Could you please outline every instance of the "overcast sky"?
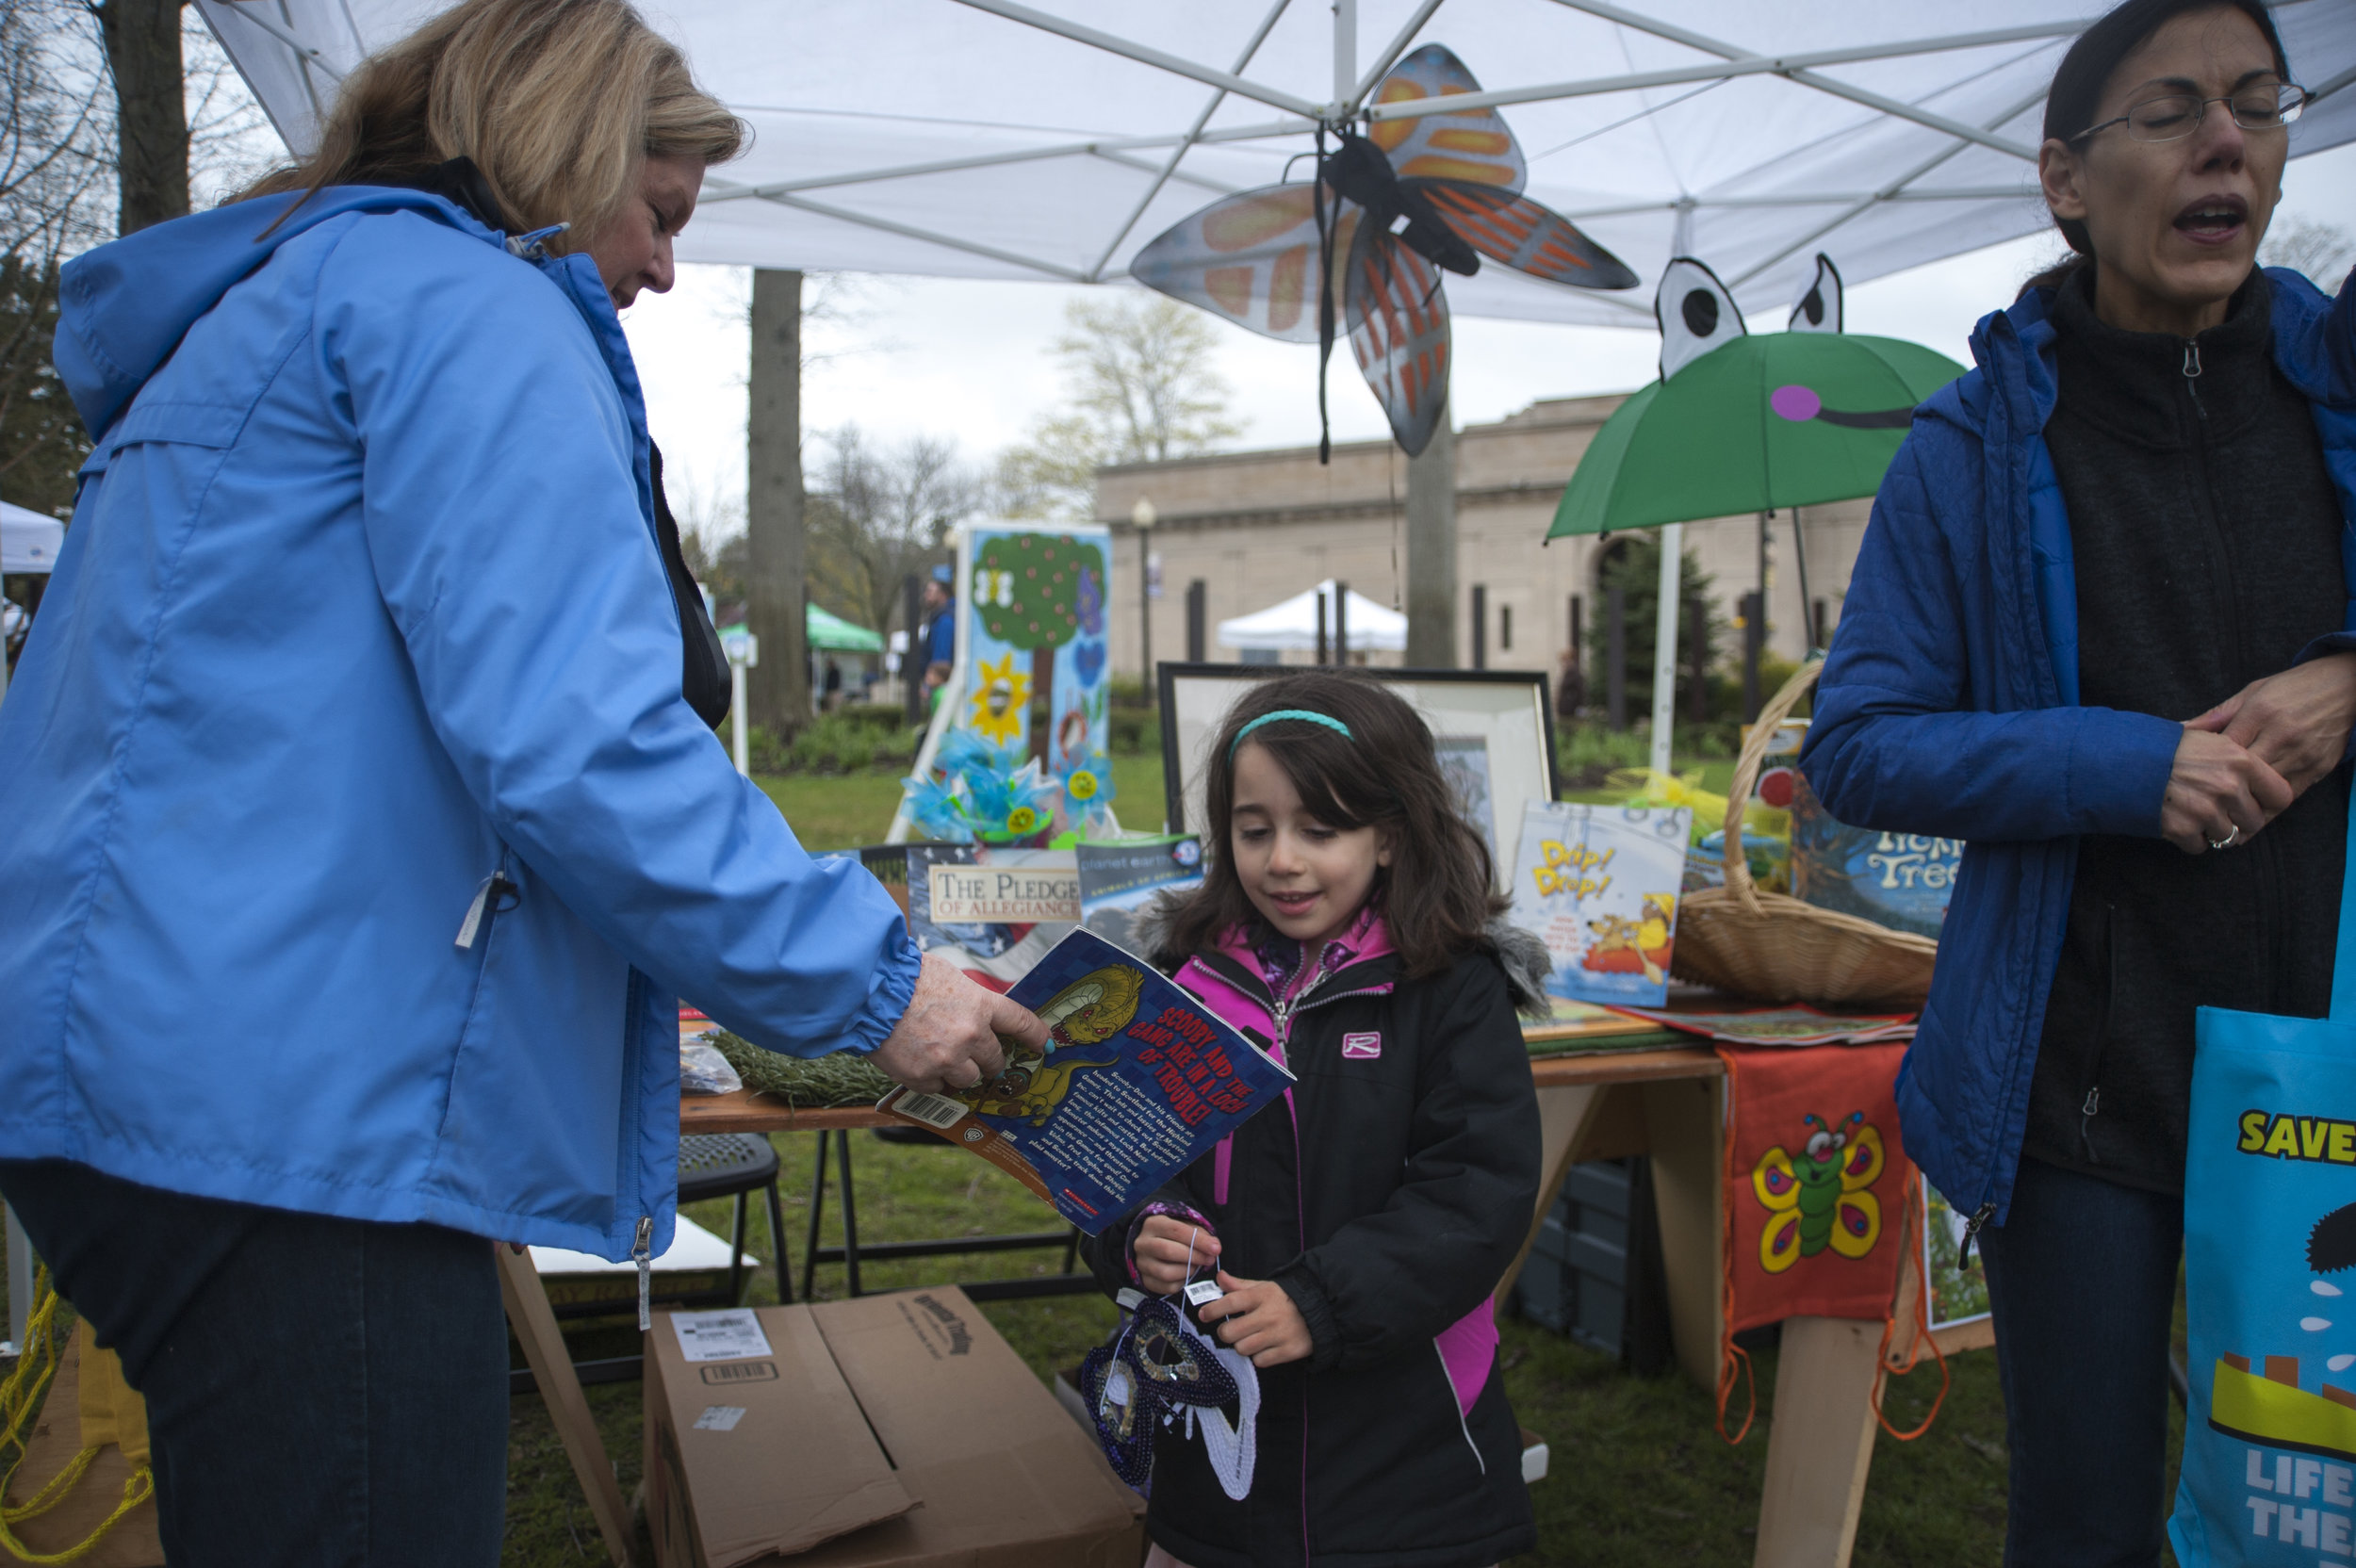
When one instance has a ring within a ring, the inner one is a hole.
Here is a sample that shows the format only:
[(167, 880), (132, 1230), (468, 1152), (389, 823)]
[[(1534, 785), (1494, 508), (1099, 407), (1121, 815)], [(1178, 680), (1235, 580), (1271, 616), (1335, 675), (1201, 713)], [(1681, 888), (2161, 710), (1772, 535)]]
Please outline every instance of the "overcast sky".
[[(923, 433), (951, 437), (977, 463), (1020, 438), (1061, 400), (1062, 381), (1050, 351), (1077, 286), (866, 276), (844, 279), (827, 291), (838, 318), (811, 322), (806, 337), (824, 359), (808, 370), (802, 394), (807, 462), (825, 433), (850, 423), (886, 441)], [(625, 318), (646, 392), (653, 434), (664, 452), (674, 504), (685, 521), (712, 516), (744, 495), (748, 274), (743, 268), (686, 267), (669, 296), (646, 296)], [(1510, 322), (1457, 316), (1451, 402), (1458, 426), (1499, 419), (1538, 399), (1632, 389), (1654, 376), (1658, 339), (1651, 332)], [(1980, 315), (2010, 302), (2022, 279), (2062, 250), (2057, 237), (2041, 234), (1850, 287), (1847, 330), (1918, 341), (1969, 365), (1968, 335)], [(1312, 443), (1317, 439), (1316, 350), (1265, 339), (1207, 316), (1247, 449)], [(2288, 171), (2281, 217), (2302, 216), (2356, 231), (2356, 145), (2300, 158)], [(1331, 411), (1336, 439), (1375, 438), (1387, 429), (1345, 345), (1337, 345), (1331, 374)], [(1781, 312), (1749, 323), (1753, 331), (1782, 330)]]

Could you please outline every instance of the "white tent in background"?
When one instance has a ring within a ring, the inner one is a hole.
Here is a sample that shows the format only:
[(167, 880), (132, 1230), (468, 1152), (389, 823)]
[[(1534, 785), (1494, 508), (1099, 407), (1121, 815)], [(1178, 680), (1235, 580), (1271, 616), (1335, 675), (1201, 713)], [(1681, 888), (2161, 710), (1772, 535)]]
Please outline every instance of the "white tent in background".
[[(1335, 631), (1336, 582), (1329, 578), (1313, 588), (1267, 609), (1218, 623), (1217, 637), (1220, 645), (1242, 651), (1316, 651), (1318, 645), (1319, 602), (1324, 604), (1323, 629), (1330, 647)], [(1341, 622), (1350, 650), (1400, 652), (1406, 647), (1407, 617), (1350, 590)]]
[(63, 540), (64, 527), (57, 519), (0, 500), (0, 572), (8, 575), (50, 573)]

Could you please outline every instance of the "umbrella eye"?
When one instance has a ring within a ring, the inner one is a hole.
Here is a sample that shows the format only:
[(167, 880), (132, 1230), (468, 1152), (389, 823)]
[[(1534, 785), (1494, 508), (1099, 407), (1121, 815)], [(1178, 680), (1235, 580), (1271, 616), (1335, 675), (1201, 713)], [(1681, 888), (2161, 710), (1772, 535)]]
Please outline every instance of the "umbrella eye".
[(1710, 291), (1698, 288), (1688, 291), (1681, 302), (1680, 311), (1687, 328), (1698, 337), (1708, 337), (1716, 330), (1720, 314), (1718, 301)]

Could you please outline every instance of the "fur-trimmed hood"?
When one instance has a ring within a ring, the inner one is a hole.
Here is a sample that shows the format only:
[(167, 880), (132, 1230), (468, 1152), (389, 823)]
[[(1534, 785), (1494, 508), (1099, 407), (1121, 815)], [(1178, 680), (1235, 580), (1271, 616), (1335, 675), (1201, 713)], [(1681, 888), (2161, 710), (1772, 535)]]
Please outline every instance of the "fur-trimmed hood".
[[(1484, 944), (1497, 957), (1508, 982), (1509, 994), (1516, 1011), (1525, 1018), (1542, 1021), (1552, 1015), (1544, 984), (1553, 969), (1551, 956), (1541, 939), (1500, 916), (1492, 919), (1483, 932)], [(1171, 890), (1159, 893), (1137, 911), (1129, 930), (1135, 951), (1167, 972), (1173, 972), (1187, 956), (1169, 951), (1169, 933), (1177, 914), (1194, 891)]]

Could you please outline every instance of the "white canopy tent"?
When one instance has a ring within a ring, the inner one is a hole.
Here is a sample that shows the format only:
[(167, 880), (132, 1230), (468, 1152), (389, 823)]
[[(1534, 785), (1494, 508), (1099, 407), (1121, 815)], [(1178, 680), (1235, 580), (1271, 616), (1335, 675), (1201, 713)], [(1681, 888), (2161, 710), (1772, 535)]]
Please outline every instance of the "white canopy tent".
[[(1677, 253), (1708, 258), (1746, 313), (1772, 319), (1805, 287), (1824, 250), (1851, 285), (2045, 228), (2034, 169), (2043, 99), (2062, 53), (2102, 0), (671, 0), (657, 10), (702, 79), (755, 128), (750, 155), (707, 177), (699, 214), (678, 248), (680, 261), (1070, 283), (1116, 283), (1146, 242), (1219, 195), (1306, 176), (1317, 126), (1498, 106), (1529, 161), (1527, 193), (1569, 219), (1649, 281)], [(450, 0), (196, 0), (291, 147), (307, 149), (344, 74)], [(2351, 0), (2275, 0), (2293, 73), (2317, 98), (2290, 134), (2293, 156), (2356, 140), (2356, 6)], [(1561, 288), (1493, 265), (1447, 284), (1454, 313), (1519, 319), (1653, 328), (1651, 292)], [(1413, 46), (1447, 43), (1482, 85), (1473, 95), (1376, 103), (1382, 78)], [(1654, 728), (1655, 765), (1666, 768), (1677, 629), (1674, 612), (1660, 618)], [(1679, 524), (1664, 533), (1662, 600), (1676, 606)]]
[(1399, 652), (1406, 648), (1407, 617), (1351, 590), (1340, 596), (1335, 580), (1329, 578), (1314, 587), (1265, 610), (1217, 623), (1218, 642), (1232, 649), (1260, 651), (1316, 651), (1321, 638), (1332, 644), (1338, 623), (1350, 649)]
[[(1824, 249), (1853, 283), (2028, 233), (2046, 224), (2033, 172), (2042, 99), (2054, 64), (2095, 4), (2043, 0), (1058, 0), (1038, 7), (1000, 0), (673, 0), (654, 13), (686, 48), (699, 77), (756, 128), (750, 155), (713, 173), (679, 259), (773, 267), (1073, 282), (1114, 282), (1144, 242), (1219, 194), (1304, 175), (1314, 124), (1366, 114), (1378, 121), (1485, 101), (1500, 105), (1530, 162), (1528, 193), (1571, 219), (1649, 281), (1677, 251), (1710, 258), (1747, 312), (1788, 305)], [(198, 0), (290, 145), (307, 148), (344, 73), (442, 7), (442, 0)], [(2356, 8), (2342, 0), (2289, 0), (2276, 9), (2297, 75), (2322, 96), (2292, 132), (2295, 154), (2356, 139)], [(1524, 319), (1649, 327), (1651, 297), (1557, 288), (1492, 266), (1448, 286), (1456, 312)], [(1368, 105), (1374, 87), (1410, 47), (1445, 41), (1482, 83), (1480, 98)]]
[(48, 574), (53, 568), (65, 533), (63, 525), (57, 519), (0, 500), (0, 574)]

